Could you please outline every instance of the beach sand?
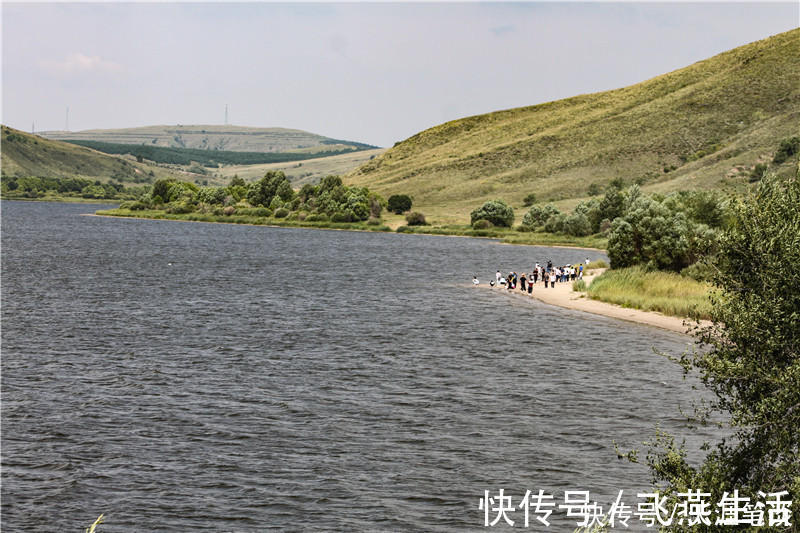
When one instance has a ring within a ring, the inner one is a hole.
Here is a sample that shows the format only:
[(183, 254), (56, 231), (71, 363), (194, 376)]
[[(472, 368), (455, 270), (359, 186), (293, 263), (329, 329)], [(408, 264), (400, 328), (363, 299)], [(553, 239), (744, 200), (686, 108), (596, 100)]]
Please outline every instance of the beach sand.
[[(637, 323), (687, 335), (691, 328), (697, 325), (696, 321), (688, 319), (664, 315), (660, 313), (627, 308), (612, 304), (589, 299), (586, 293), (572, 291), (572, 282), (556, 283), (555, 288), (545, 288), (543, 283), (540, 281), (534, 285), (533, 293), (529, 294), (518, 289), (509, 290), (504, 287), (491, 287), (482, 284), (481, 287), (489, 288), (496, 291), (502, 291), (516, 296), (533, 298), (548, 304)], [(583, 278), (587, 286), (600, 271), (590, 271)], [(712, 324), (707, 321), (701, 321), (699, 326), (703, 327)]]

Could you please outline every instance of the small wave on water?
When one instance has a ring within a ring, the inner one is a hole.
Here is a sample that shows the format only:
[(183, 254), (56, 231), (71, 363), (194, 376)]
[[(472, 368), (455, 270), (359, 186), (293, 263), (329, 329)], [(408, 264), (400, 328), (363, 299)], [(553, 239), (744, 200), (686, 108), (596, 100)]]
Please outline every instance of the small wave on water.
[(476, 274), (487, 279), (497, 270), (530, 268), (535, 262), (577, 263), (585, 259), (586, 250), (501, 246), (482, 240), (81, 217), (96, 206), (4, 202), (2, 215), (3, 283), (2, 431), (3, 437), (2, 506), (4, 528), (10, 531), (82, 530), (103, 512), (109, 531), (141, 531), (143, 527), (182, 531), (324, 530), (329, 531), (459, 531), (484, 529), (478, 498), (501, 487), (518, 498), (528, 491), (590, 490), (594, 499), (610, 503), (621, 488), (632, 492), (649, 486), (646, 468), (617, 460), (612, 441), (631, 448), (652, 435), (656, 421), (671, 430), (679, 427), (678, 405), (691, 406), (692, 390), (677, 368), (651, 349), (680, 354), (688, 340), (680, 336), (522, 300), (498, 298), (465, 284)]

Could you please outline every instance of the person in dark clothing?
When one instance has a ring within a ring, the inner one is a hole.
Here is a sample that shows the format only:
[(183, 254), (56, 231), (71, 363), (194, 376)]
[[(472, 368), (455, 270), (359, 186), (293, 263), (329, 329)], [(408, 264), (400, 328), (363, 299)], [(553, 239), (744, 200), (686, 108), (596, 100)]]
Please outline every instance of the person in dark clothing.
[(524, 273), (522, 273), (519, 279), (520, 283), (520, 290), (524, 292), (525, 290), (526, 292), (526, 285), (527, 279)]

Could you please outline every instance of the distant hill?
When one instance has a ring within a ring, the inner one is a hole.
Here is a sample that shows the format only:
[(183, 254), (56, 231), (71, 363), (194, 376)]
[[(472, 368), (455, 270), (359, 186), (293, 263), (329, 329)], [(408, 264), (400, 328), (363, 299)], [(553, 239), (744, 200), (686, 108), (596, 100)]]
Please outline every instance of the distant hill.
[(564, 206), (603, 187), (616, 178), (641, 184), (644, 190), (672, 190), (684, 188), (714, 188), (744, 186), (746, 173), (759, 161), (767, 161), (783, 139), (800, 134), (800, 30), (793, 30), (719, 55), (674, 72), (622, 89), (574, 97), (535, 106), (506, 110), (452, 121), (420, 132), (346, 175), (347, 184), (366, 186), (383, 194), (406, 193), (413, 195), (415, 206), (460, 218), (487, 199), (503, 198), (519, 209), (526, 194), (535, 193), (540, 201), (563, 200)]
[(71, 140), (94, 141), (108, 143), (142, 145), (158, 147), (181, 148), (243, 152), (283, 152), (321, 148), (328, 150), (340, 151), (348, 149), (372, 149), (377, 147), (361, 143), (334, 139), (299, 130), (280, 128), (258, 128), (238, 126), (200, 125), (177, 125), (175, 126), (154, 126), (122, 129), (88, 130), (74, 132), (56, 131), (40, 132), (39, 135), (48, 139), (65, 141)]
[(128, 185), (150, 183), (160, 177), (171, 177), (211, 185), (227, 184), (234, 174), (253, 182), (270, 170), (283, 170), (296, 187), (309, 183), (315, 183), (328, 174), (343, 174), (384, 151), (380, 149), (366, 150), (350, 144), (343, 149), (341, 145), (329, 144), (283, 153), (256, 153), (265, 161), (279, 161), (272, 163), (248, 164), (227, 164), (218, 168), (216, 164), (203, 167), (208, 162), (203, 156), (216, 160), (227, 154), (248, 157), (249, 153), (199, 150), (157, 148), (168, 154), (173, 151), (178, 160), (161, 165), (147, 163), (152, 154), (144, 154), (143, 163), (136, 160), (135, 155), (110, 155), (84, 146), (47, 139), (2, 125), (0, 169), (3, 175), (64, 178), (78, 177), (96, 179), (104, 182), (115, 178)]
[(167, 176), (167, 170), (118, 157), (111, 156), (83, 147), (46, 139), (5, 126), (1, 126), (2, 134), (0, 138), (1, 147), (0, 166), (3, 175), (12, 176), (20, 176), (66, 178), (76, 177), (98, 179), (105, 182), (113, 178), (128, 184), (148, 183), (159, 177)]

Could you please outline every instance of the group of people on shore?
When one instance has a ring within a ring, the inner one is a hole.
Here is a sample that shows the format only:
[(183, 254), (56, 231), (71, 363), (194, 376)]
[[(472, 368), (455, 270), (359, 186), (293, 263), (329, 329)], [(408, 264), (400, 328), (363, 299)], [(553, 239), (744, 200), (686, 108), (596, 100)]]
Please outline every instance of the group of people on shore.
[[(582, 279), (584, 271), (584, 264), (573, 265), (569, 264), (561, 266), (553, 266), (552, 261), (548, 261), (544, 267), (537, 262), (531, 272), (527, 274), (524, 272), (518, 275), (516, 272), (510, 272), (507, 276), (503, 276), (498, 269), (495, 280), (490, 281), (491, 286), (503, 287), (509, 290), (514, 290), (518, 288), (524, 292), (532, 293), (534, 285), (540, 281), (544, 283), (544, 287), (555, 288), (555, 284), (579, 280)], [(473, 284), (478, 284), (477, 278), (473, 278)], [(589, 262), (587, 258), (586, 262), (587, 266)]]

